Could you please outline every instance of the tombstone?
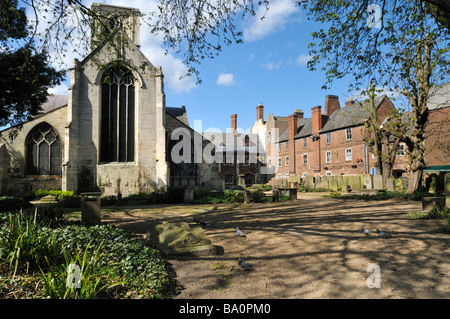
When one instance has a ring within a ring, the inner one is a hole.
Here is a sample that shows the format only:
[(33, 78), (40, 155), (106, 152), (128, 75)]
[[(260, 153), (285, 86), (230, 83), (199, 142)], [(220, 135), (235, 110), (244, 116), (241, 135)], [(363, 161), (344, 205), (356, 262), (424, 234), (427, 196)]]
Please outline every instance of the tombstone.
[(446, 173), (445, 176), (445, 181), (444, 179), (445, 187), (445, 206), (446, 208), (450, 208), (450, 173)]
[(386, 181), (386, 189), (389, 191), (394, 191), (394, 180), (396, 179), (392, 178), (387, 178)]
[[(96, 193), (81, 193), (81, 222), (83, 225), (90, 226), (97, 225), (101, 223), (101, 193), (94, 192)], [(95, 201), (87, 199), (88, 195), (90, 197), (96, 197)]]
[(348, 184), (351, 185), (351, 189), (353, 190), (357, 190), (361, 189), (361, 180), (360, 176), (350, 176), (346, 179), (348, 179)]
[(348, 193), (351, 188), (351, 187), (352, 186), (348, 185), (348, 181), (347, 178), (344, 177), (341, 182), (340, 184), (341, 186), (342, 192), (347, 193)]
[(330, 181), (329, 188), (335, 191), (339, 190), (338, 189), (338, 180), (336, 179), (331, 179)]
[(277, 189), (273, 189), (273, 202), (279, 202), (280, 191)]
[(245, 190), (244, 193), (244, 203), (246, 204), (250, 204), (250, 198), (251, 200), (250, 193), (248, 190)]
[(395, 191), (399, 191), (400, 192), (404, 190), (403, 178), (402, 180), (402, 178), (398, 178), (394, 180), (394, 189)]
[(184, 193), (184, 202), (187, 203), (192, 203), (194, 200), (194, 189), (192, 188), (185, 188)]
[(373, 177), (372, 175), (373, 185), (373, 189), (380, 190), (380, 189), (384, 189), (383, 176), (381, 175), (374, 175)]
[(374, 189), (373, 184), (373, 176), (371, 175), (364, 175), (363, 178), (363, 184), (366, 188), (367, 189)]
[(426, 180), (426, 181), (428, 185), (428, 192), (431, 193), (435, 194), (437, 192), (438, 184), (438, 176), (435, 174), (431, 174)]

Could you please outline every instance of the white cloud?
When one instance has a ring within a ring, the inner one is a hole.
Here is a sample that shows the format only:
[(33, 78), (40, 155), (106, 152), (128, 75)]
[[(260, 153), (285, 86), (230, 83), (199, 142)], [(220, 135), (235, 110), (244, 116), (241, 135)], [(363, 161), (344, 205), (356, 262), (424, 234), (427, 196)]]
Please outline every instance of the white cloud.
[(304, 54), (302, 54), (297, 57), (296, 62), (299, 66), (306, 66), (308, 62), (312, 59), (312, 56)]
[(223, 86), (230, 86), (235, 84), (234, 77), (234, 75), (229, 73), (223, 74), (225, 73), (220, 73), (222, 74), (219, 74), (216, 84)]
[(62, 95), (67, 95), (68, 93), (68, 84), (64, 82), (59, 85), (52, 88), (49, 88), (48, 92), (49, 94)]
[[(244, 28), (244, 41), (254, 41), (259, 40), (272, 33), (283, 29), (286, 24), (292, 20), (292, 16), (301, 11), (298, 6), (297, 8), (295, 1), (291, 0), (279, 0), (269, 3), (269, 8), (267, 12), (265, 6), (259, 7), (256, 12), (256, 16), (252, 18), (249, 22), (250, 25), (246, 28)], [(260, 18), (264, 17), (264, 19)]]

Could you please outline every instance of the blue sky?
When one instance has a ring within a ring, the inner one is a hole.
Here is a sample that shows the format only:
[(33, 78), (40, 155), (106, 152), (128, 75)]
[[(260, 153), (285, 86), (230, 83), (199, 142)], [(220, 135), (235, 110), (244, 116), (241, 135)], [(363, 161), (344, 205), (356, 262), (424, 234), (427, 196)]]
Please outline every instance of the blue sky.
[[(256, 106), (261, 102), (264, 106), (265, 120), (268, 114), (287, 116), (297, 109), (303, 109), (306, 118), (311, 116), (311, 107), (323, 105), (327, 94), (339, 95), (342, 106), (350, 95), (348, 91), (348, 84), (345, 80), (335, 81), (331, 90), (321, 90), (325, 80), (324, 72), (319, 69), (313, 72), (308, 70), (306, 64), (308, 60), (308, 45), (312, 40), (311, 32), (324, 26), (307, 20), (306, 14), (291, 0), (276, 0), (271, 2), (269, 11), (262, 22), (258, 16), (239, 21), (240, 27), (244, 32), (244, 43), (224, 46), (220, 55), (213, 59), (204, 60), (198, 68), (202, 84), (197, 86), (195, 78), (178, 79), (187, 69), (181, 62), (182, 57), (172, 52), (165, 56), (161, 38), (151, 35), (147, 26), (141, 25), (141, 50), (155, 66), (162, 66), (165, 77), (166, 106), (175, 107), (186, 106), (190, 124), (193, 126), (195, 120), (201, 120), (203, 130), (214, 128), (223, 132), (230, 127), (230, 115), (234, 113), (238, 115), (237, 120), (238, 127), (246, 130), (253, 126), (256, 119)], [(103, 3), (139, 8), (143, 12), (149, 12), (155, 8), (155, 1), (133, 0), (110, 0)], [(54, 93), (67, 93), (68, 81), (52, 91)], [(68, 55), (66, 64), (71, 65), (72, 58), (81, 57)], [(85, 1), (89, 7), (92, 1)]]

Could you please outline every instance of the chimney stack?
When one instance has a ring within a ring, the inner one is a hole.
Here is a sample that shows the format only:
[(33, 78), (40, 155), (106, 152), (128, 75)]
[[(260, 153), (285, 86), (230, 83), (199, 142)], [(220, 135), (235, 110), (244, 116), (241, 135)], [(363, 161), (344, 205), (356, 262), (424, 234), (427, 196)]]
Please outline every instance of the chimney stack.
[(231, 127), (233, 135), (236, 136), (237, 134), (237, 114), (231, 114)]
[(297, 119), (303, 119), (304, 117), (304, 111), (303, 113), (302, 109), (296, 109), (295, 114), (297, 115)]
[(339, 97), (335, 95), (327, 95), (326, 98), (325, 102), (325, 106), (324, 115), (328, 116), (328, 117), (332, 115), (336, 110), (340, 109)]
[(264, 107), (260, 102), (259, 105), (257, 107), (257, 120), (260, 120), (264, 121), (264, 117), (263, 110), (264, 112)]
[(355, 100), (351, 99), (353, 98), (348, 98), (345, 104), (345, 106), (349, 106), (355, 104)]
[(295, 111), (293, 114), (289, 115), (288, 120), (288, 132), (289, 154), (289, 173), (291, 174), (295, 174), (296, 168), (295, 155), (295, 142), (294, 138), (297, 133), (297, 125), (298, 121), (297, 114)]
[(319, 130), (322, 128), (322, 121), (321, 106), (317, 106), (312, 108), (311, 107), (312, 115), (312, 133), (313, 135), (317, 135), (319, 134)]

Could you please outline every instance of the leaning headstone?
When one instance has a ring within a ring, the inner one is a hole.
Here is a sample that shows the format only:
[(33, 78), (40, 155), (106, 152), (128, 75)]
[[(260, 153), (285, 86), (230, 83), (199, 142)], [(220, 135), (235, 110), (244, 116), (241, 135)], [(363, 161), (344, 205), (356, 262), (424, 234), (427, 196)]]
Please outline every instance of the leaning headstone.
[(394, 191), (394, 178), (387, 178), (386, 181), (386, 189), (389, 191)]
[(192, 203), (194, 200), (194, 189), (192, 188), (186, 188), (184, 191), (184, 202), (187, 203)]
[(348, 184), (351, 185), (351, 189), (354, 190), (358, 190), (362, 188), (361, 185), (361, 180), (360, 176), (349, 176), (348, 179)]
[(445, 185), (445, 204), (446, 208), (450, 208), (450, 173), (447, 173), (446, 172), (444, 181)]
[(437, 175), (433, 174), (426, 179), (429, 179), (429, 187), (428, 192), (431, 193), (435, 194), (437, 191), (438, 182), (438, 178)]
[(374, 175), (373, 178), (373, 189), (380, 190), (380, 189), (384, 189), (383, 178), (383, 176), (381, 175)]
[[(81, 193), (81, 222), (83, 225), (90, 226), (97, 225), (101, 223), (101, 193)], [(90, 200), (86, 197), (96, 197), (96, 200)]]
[(338, 180), (336, 179), (331, 179), (330, 182), (329, 188), (335, 191), (339, 190), (338, 189)]
[(250, 204), (250, 192), (247, 190), (245, 190), (244, 193), (244, 203), (246, 204)]
[(280, 191), (277, 189), (273, 189), (273, 202), (279, 202)]
[(395, 178), (394, 185), (394, 189), (395, 191), (399, 191), (400, 192), (404, 190), (404, 188), (403, 179), (401, 178), (397, 178), (396, 180)]
[(364, 175), (363, 180), (363, 185), (366, 186), (366, 189), (371, 189), (375, 188), (373, 186), (373, 176), (371, 175)]

